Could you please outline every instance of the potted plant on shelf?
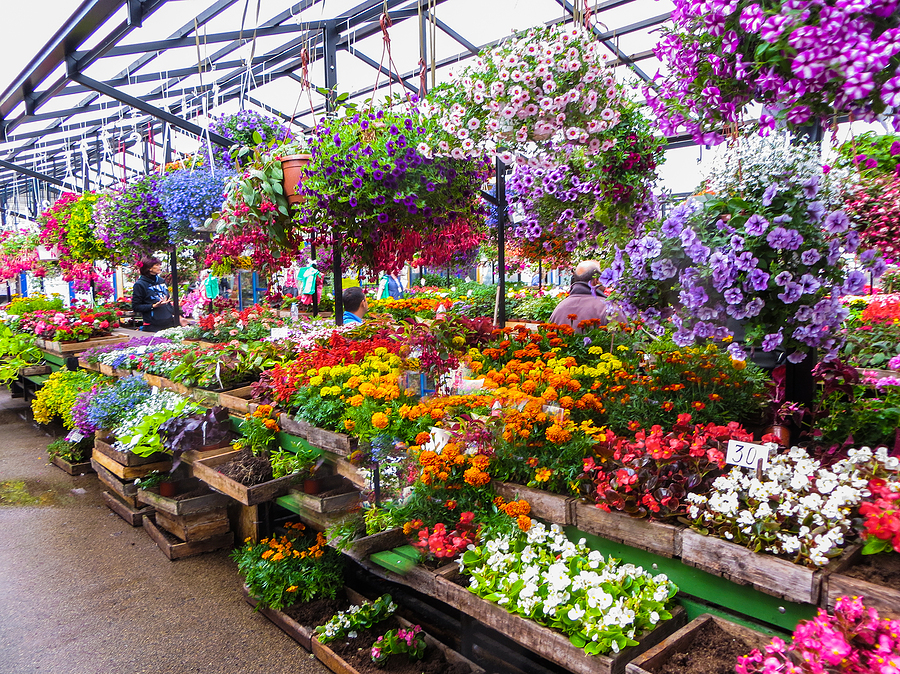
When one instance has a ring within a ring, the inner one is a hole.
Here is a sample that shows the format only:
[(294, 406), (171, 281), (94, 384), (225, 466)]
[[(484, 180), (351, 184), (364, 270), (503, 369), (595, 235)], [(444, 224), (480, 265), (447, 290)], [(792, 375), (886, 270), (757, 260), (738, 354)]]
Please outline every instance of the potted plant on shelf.
[(174, 417), (161, 424), (158, 431), (162, 442), (163, 450), (171, 454), (173, 458), (173, 470), (179, 466), (184, 453), (190, 451), (202, 456), (211, 450), (229, 446), (237, 435), (232, 428), (231, 419), (227, 408), (217, 406), (205, 411), (183, 416)]
[(176, 495), (176, 486), (174, 482), (173, 472), (163, 472), (154, 470), (142, 477), (135, 479), (135, 484), (139, 489), (148, 490), (157, 488), (160, 496), (171, 498)]

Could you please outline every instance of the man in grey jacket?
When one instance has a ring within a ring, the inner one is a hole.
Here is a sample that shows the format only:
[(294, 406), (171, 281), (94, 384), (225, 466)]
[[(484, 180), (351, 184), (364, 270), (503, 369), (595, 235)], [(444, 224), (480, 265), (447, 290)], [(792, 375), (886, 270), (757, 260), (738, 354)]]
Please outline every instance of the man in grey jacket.
[(572, 279), (569, 296), (561, 302), (552, 313), (549, 322), (560, 325), (569, 325), (579, 331), (577, 327), (580, 322), (586, 320), (598, 319), (603, 326), (611, 320), (621, 320), (618, 308), (603, 295), (601, 287), (598, 292), (597, 280), (601, 270), (600, 264), (595, 260), (586, 260), (576, 266)]

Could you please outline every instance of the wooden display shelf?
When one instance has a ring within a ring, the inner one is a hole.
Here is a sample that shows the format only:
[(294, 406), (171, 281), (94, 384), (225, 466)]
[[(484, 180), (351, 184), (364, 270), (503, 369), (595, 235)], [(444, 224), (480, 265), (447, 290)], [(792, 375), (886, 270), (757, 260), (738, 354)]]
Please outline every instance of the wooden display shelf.
[(172, 466), (172, 461), (170, 460), (134, 466), (127, 466), (120, 463), (102, 452), (95, 447), (91, 459), (122, 480), (132, 480), (145, 476), (151, 472), (156, 471), (166, 472), (170, 470)]
[(626, 674), (654, 674), (675, 654), (690, 650), (698, 634), (708, 623), (712, 622), (732, 637), (744, 642), (747, 646), (746, 654), (755, 648), (762, 649), (771, 640), (770, 636), (714, 615), (708, 614), (702, 614), (680, 629), (627, 664), (625, 670)]
[(95, 472), (89, 459), (88, 461), (72, 463), (56, 455), (51, 461), (52, 464), (63, 470), (70, 475), (78, 475)]
[(749, 585), (758, 591), (795, 602), (817, 605), (824, 578), (833, 570), (837, 562), (833, 562), (823, 569), (811, 569), (771, 555), (756, 553), (744, 547), (716, 537), (702, 535), (690, 529), (682, 531), (682, 551), (681, 558), (683, 563), (725, 578), (739, 584)]
[(235, 459), (240, 452), (231, 452), (198, 460), (193, 463), (193, 475), (205, 482), (212, 488), (236, 500), (244, 505), (249, 506), (272, 500), (278, 496), (285, 494), (300, 476), (296, 475), (290, 475), (253, 486), (245, 486), (227, 477), (216, 470), (216, 466), (222, 465)]
[(96, 372), (100, 372), (100, 366), (96, 363), (91, 363), (87, 361), (82, 358), (78, 358), (78, 366), (84, 369)]
[(42, 364), (44, 365), (34, 365), (21, 368), (18, 373), (20, 377), (26, 377), (46, 375), (50, 374), (53, 371), (50, 365)]
[(231, 531), (226, 506), (214, 509), (185, 515), (172, 515), (163, 511), (155, 511), (155, 524), (185, 542), (200, 542), (212, 538), (220, 537)]
[(400, 528), (396, 528), (370, 535), (354, 540), (350, 548), (344, 553), (352, 558), (358, 560), (362, 560), (374, 553), (392, 549), (404, 544), (408, 541)]
[(877, 609), (881, 618), (900, 619), (900, 588), (886, 586), (846, 575), (842, 573), (862, 559), (862, 546), (854, 546), (838, 561), (833, 570), (825, 580), (821, 604), (823, 608), (832, 609), (835, 605), (838, 598), (844, 596), (861, 596), (865, 598), (865, 606)]
[(287, 414), (283, 413), (279, 416), (279, 423), (284, 432), (303, 438), (308, 441), (310, 445), (342, 457), (347, 457), (358, 448), (358, 438), (345, 434), (334, 432), (319, 428), (299, 419), (294, 418)]
[(149, 514), (143, 517), (143, 527), (147, 533), (169, 560), (174, 561), (182, 558), (189, 557), (225, 548), (232, 547), (234, 540), (234, 534), (230, 532), (200, 541), (188, 542), (183, 542), (168, 536), (155, 524), (153, 514)]
[(115, 495), (109, 492), (103, 491), (102, 497), (107, 506), (114, 512), (133, 527), (141, 526), (143, 518), (147, 515), (153, 513), (153, 509), (149, 507), (141, 508), (136, 508), (124, 502)]
[(250, 385), (220, 393), (218, 397), (218, 404), (225, 407), (235, 414), (244, 415), (250, 412), (249, 407), (252, 387)]
[[(138, 489), (137, 498), (140, 503), (151, 506), (158, 512), (162, 512), (172, 516), (185, 516), (225, 507), (230, 504), (231, 499), (225, 495), (214, 492), (207, 487), (207, 494), (185, 499), (178, 499), (161, 496), (158, 492), (158, 487), (148, 490)], [(192, 491), (205, 484), (197, 478), (189, 478), (175, 482), (177, 493), (184, 493)]]
[(682, 553), (682, 534), (685, 527), (652, 521), (642, 518), (635, 518), (621, 512), (606, 512), (592, 504), (576, 501), (574, 505), (574, 524), (579, 530), (597, 535), (601, 537), (670, 558), (680, 557)]
[(320, 513), (343, 512), (354, 508), (360, 503), (361, 495), (349, 479), (340, 475), (329, 475), (320, 478), (321, 492), (325, 493), (339, 489), (344, 488), (347, 492), (331, 496), (320, 496), (306, 493), (293, 488), (284, 498), (289, 498), (298, 507), (311, 511)]
[(509, 502), (521, 498), (526, 500), (531, 507), (530, 516), (539, 518), (549, 522), (564, 525), (572, 525), (575, 521), (574, 511), (575, 505), (574, 498), (536, 489), (513, 483), (499, 482), (494, 481), (493, 485), (496, 492)]

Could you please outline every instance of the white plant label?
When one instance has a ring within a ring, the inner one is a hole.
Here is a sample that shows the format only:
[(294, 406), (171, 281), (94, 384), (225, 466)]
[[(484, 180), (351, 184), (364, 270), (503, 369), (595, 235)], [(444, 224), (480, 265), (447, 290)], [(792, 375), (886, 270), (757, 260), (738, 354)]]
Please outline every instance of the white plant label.
[(281, 328), (272, 328), (271, 333), (271, 339), (276, 340), (285, 339), (289, 338), (290, 334), (290, 328), (283, 327)]
[(766, 445), (754, 444), (733, 440), (729, 440), (726, 457), (726, 463), (747, 468), (754, 469), (758, 466), (763, 469), (767, 467), (768, 459), (769, 449)]

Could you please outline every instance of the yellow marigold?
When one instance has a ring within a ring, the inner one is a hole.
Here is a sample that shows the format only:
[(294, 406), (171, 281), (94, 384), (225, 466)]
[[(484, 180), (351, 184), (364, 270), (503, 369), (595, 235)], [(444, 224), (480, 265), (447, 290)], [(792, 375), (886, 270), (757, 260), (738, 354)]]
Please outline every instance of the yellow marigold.
[(471, 465), (479, 470), (484, 470), (489, 466), (490, 460), (487, 456), (481, 455), (476, 455), (471, 458)]
[(294, 585), (292, 585), (287, 588), (286, 589), (285, 591), (289, 593), (293, 593), (297, 591), (298, 590), (298, 586)]
[(257, 411), (263, 412), (261, 413), (265, 415), (269, 415), (272, 413), (273, 409), (271, 405), (265, 404), (264, 405), (260, 405), (257, 409)]
[(431, 466), (439, 461), (437, 454), (433, 451), (427, 450), (421, 453), (419, 457), (419, 463), (424, 466)]
[(494, 505), (499, 509), (503, 508), (505, 504), (505, 499), (501, 496), (496, 496), (493, 500)]
[(263, 423), (266, 428), (270, 430), (278, 430), (278, 426), (276, 421), (273, 419), (266, 419)]
[(382, 412), (377, 412), (372, 415), (372, 424), (375, 428), (382, 429), (386, 428), (388, 426), (389, 422), (388, 416)]
[(551, 442), (558, 444), (564, 443), (571, 439), (571, 433), (554, 423), (546, 432), (546, 438)]
[(746, 368), (746, 361), (732, 359), (731, 362), (732, 367), (736, 370), (742, 370)]
[(355, 428), (355, 421), (354, 421), (350, 419), (346, 419), (343, 423), (344, 423), (345, 430), (351, 432), (356, 429)]

